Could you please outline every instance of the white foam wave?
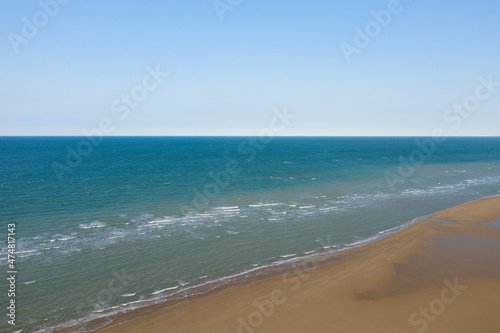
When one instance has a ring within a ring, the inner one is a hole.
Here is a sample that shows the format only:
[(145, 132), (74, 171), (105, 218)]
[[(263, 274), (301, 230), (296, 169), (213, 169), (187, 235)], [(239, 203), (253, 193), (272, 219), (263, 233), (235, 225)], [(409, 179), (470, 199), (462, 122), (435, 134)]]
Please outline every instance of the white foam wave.
[(121, 235), (116, 235), (118, 236), (113, 236), (106, 238), (109, 240), (121, 238), (125, 238), (127, 236)]
[(266, 207), (273, 206), (284, 205), (281, 203), (263, 203), (261, 204), (251, 204), (248, 206), (252, 208), (261, 207)]
[(178, 289), (181, 286), (179, 285), (176, 286), (167, 288), (160, 290), (155, 291), (151, 294), (153, 295), (156, 295), (164, 292), (167, 291)]
[(102, 228), (106, 227), (106, 223), (104, 223), (99, 221), (95, 221), (87, 224), (81, 224), (79, 225), (80, 229), (85, 229)]
[(77, 237), (71, 237), (73, 236), (69, 237), (58, 238), (57, 241), (65, 241), (74, 239)]
[(334, 207), (330, 207), (320, 208), (317, 210), (322, 211), (326, 211), (324, 212), (339, 210), (339, 208), (335, 206)]
[(38, 250), (28, 250), (26, 251), (17, 251), (17, 254), (21, 254), (28, 253), (36, 252)]
[(33, 252), (28, 254), (22, 255), (17, 255), (17, 258), (23, 258), (35, 256), (41, 255), (43, 253), (37, 252)]
[(34, 281), (23, 282), (19, 284), (26, 285), (32, 284), (36, 282), (36, 280), (32, 280)]

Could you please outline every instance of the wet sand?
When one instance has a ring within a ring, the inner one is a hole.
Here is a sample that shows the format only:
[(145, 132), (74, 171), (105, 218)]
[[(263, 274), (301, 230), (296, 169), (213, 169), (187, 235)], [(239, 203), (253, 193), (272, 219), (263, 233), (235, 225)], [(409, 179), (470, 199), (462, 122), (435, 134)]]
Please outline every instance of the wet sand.
[(500, 332), (500, 197), (493, 197), (470, 203), (435, 214), (399, 232), (379, 241), (327, 258), (297, 265), (277, 275), (182, 302), (169, 308), (129, 319), (125, 322), (99, 331), (109, 333), (147, 332), (152, 333), (168, 332), (253, 333), (261, 332), (284, 333), (381, 332), (388, 333), (437, 332), (441, 333)]

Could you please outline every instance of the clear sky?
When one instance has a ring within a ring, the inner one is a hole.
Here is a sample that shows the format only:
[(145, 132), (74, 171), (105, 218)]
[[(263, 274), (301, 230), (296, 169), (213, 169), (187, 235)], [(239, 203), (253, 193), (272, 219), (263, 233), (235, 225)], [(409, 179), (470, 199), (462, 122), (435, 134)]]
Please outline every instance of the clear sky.
[[(0, 4), (0, 135), (82, 135), (83, 131), (99, 128), (104, 118), (109, 135), (257, 135), (262, 128), (268, 127), (274, 110), (286, 108), (295, 117), (280, 135), (431, 135), (434, 128), (441, 128), (449, 135), (498, 135), (500, 122), (500, 84), (500, 44), (500, 2), (489, 0), (400, 0), (345, 0), (218, 0), (215, 8), (213, 0), (104, 1), (100, 0), (2, 0)], [(168, 76), (150, 77), (147, 70), (168, 72)], [(465, 104), (470, 111), (459, 113), (452, 107)], [(382, 11), (378, 23), (371, 13)], [(135, 95), (126, 105), (125, 100), (133, 91)], [(480, 79), (494, 81), (485, 86)]]

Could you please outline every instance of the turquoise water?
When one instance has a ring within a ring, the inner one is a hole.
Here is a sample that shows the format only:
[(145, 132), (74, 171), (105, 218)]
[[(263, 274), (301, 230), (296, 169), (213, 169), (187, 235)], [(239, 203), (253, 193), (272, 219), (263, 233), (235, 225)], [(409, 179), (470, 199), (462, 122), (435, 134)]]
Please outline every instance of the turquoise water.
[[(79, 138), (0, 138), (0, 219), (4, 234), (1, 238), (1, 269), (7, 276), (7, 223), (16, 223), (17, 251), (17, 325), (11, 328), (3, 314), (2, 331), (47, 332), (70, 325), (85, 327), (85, 323), (96, 318), (112, 318), (117, 313), (161, 302), (170, 298), (183, 298), (231, 281), (255, 275), (285, 263), (330, 253), (376, 240), (409, 224), (421, 216), (476, 199), (500, 194), (500, 138), (450, 138), (438, 144), (429, 138), (208, 138), (105, 138), (102, 142)], [(9, 289), (5, 278), (0, 283), (1, 295)], [(8, 298), (2, 297), (3, 309), (7, 306)]]

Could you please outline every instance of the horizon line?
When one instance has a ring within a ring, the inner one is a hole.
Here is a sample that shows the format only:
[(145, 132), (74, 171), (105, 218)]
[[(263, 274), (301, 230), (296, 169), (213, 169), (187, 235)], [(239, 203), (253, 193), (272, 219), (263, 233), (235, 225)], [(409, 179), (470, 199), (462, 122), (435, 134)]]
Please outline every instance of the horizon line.
[[(414, 138), (423, 137), (427, 138), (432, 137), (436, 137), (438, 136), (426, 135), (285, 135), (268, 136), (270, 137), (283, 138), (291, 138), (304, 137), (315, 138), (313, 137), (322, 138), (350, 138), (348, 137), (356, 138), (363, 137), (380, 138), (384, 137), (389, 138)], [(124, 138), (128, 137), (132, 138), (137, 137), (137, 138), (152, 137), (197, 137), (201, 138), (206, 137), (219, 137), (223, 138), (238, 137), (262, 137), (259, 135), (103, 135), (102, 138)], [(78, 138), (93, 137), (95, 136), (75, 135), (0, 135), (0, 138), (32, 137), (71, 138)], [(441, 136), (447, 138), (500, 138), (500, 135), (452, 135), (450, 136)]]

